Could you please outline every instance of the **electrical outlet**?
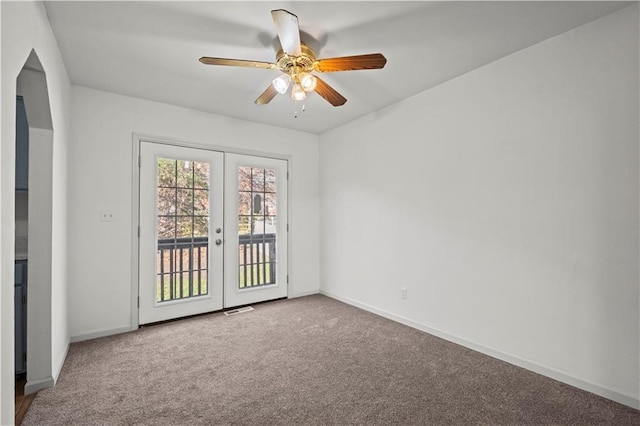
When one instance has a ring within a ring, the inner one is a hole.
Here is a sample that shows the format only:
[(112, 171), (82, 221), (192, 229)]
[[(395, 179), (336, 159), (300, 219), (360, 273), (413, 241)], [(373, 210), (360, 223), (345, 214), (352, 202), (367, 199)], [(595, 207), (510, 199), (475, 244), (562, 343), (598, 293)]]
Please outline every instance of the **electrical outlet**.
[(401, 290), (401, 299), (407, 299), (407, 289), (404, 287), (402, 287)]
[(111, 222), (115, 220), (113, 213), (109, 211), (101, 211), (100, 214), (100, 220), (103, 222)]

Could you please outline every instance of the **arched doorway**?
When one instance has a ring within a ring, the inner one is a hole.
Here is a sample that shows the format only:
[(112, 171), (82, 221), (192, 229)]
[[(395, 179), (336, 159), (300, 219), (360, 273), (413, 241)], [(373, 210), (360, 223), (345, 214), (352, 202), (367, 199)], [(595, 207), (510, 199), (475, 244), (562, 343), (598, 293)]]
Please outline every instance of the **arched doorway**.
[(37, 55), (33, 49), (16, 80), (16, 93), (23, 99), (28, 125), (28, 176), (27, 255), (27, 335), (26, 378), (25, 393), (31, 393), (54, 385), (52, 362), (51, 302), (52, 260), (52, 200), (53, 140), (53, 129), (46, 75)]

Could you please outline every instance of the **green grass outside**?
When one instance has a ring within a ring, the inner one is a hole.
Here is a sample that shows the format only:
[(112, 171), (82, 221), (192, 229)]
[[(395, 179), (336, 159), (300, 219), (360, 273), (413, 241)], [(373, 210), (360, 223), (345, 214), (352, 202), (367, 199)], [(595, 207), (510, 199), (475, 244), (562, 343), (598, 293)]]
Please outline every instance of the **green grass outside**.
[[(156, 302), (175, 300), (180, 300), (180, 283), (174, 283), (174, 298), (170, 300), (170, 289), (171, 285), (166, 276), (165, 278), (165, 282), (163, 286), (159, 277), (157, 277), (156, 288)], [(207, 276), (206, 275), (200, 278), (200, 292), (198, 292), (198, 286), (196, 281), (194, 284), (192, 290), (192, 297), (206, 295), (208, 292)], [(185, 277), (182, 284), (183, 299), (189, 297), (189, 290), (190, 284), (189, 280)], [(164, 301), (162, 298), (162, 288), (164, 285)]]
[[(247, 276), (245, 276), (245, 267), (239, 267), (238, 284), (240, 289), (268, 284), (274, 284), (269, 282), (271, 271), (271, 263), (263, 265), (253, 265), (247, 266)], [(170, 289), (171, 285), (166, 275), (164, 284), (162, 284), (158, 275), (156, 285), (156, 302), (179, 300), (180, 283), (174, 283), (174, 298), (170, 300)], [(208, 294), (208, 286), (206, 274), (200, 278), (200, 292), (198, 292), (198, 288), (197, 281), (193, 284), (192, 297), (195, 297)], [(188, 298), (190, 283), (188, 279), (188, 274), (184, 273), (185, 276), (182, 284), (183, 298)], [(162, 288), (164, 285), (164, 300), (162, 300)], [(253, 281), (251, 281), (251, 272), (253, 269)], [(258, 281), (258, 273), (260, 273), (260, 278)]]
[[(268, 284), (273, 284), (269, 282), (271, 271), (271, 266), (270, 262), (265, 264), (251, 265), (247, 266), (246, 277), (245, 274), (245, 268), (242, 266), (239, 267), (239, 288), (242, 289), (248, 287), (258, 286)], [(251, 281), (251, 274), (253, 270), (253, 281)], [(261, 275), (258, 277), (258, 273)]]

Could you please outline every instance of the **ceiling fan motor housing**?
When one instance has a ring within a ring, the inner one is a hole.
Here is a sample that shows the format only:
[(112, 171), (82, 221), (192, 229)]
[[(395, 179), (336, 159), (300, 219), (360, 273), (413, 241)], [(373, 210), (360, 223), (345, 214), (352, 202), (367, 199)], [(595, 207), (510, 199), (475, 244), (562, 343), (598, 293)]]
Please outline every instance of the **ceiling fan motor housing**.
[(314, 65), (316, 61), (316, 55), (309, 47), (302, 43), (301, 44), (301, 54), (298, 56), (291, 56), (287, 54), (281, 49), (279, 49), (276, 55), (276, 67), (281, 71), (291, 76), (302, 73), (308, 73), (314, 70)]

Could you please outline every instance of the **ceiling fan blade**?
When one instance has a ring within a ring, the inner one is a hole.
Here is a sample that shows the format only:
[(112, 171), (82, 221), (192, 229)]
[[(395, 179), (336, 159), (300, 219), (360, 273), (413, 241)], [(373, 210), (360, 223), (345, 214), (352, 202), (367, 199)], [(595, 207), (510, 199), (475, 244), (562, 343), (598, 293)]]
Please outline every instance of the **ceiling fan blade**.
[(335, 107), (343, 105), (347, 102), (347, 99), (345, 98), (339, 93), (325, 82), (316, 76), (317, 84), (316, 82), (315, 92), (317, 93)]
[(256, 104), (261, 105), (268, 104), (278, 93), (271, 83), (267, 88), (255, 101)]
[(316, 61), (314, 68), (320, 72), (326, 72), (345, 71), (371, 69), (380, 69), (384, 67), (387, 61), (383, 55), (379, 53), (373, 53), (375, 54), (370, 54), (351, 56), (322, 59)]
[(270, 69), (275, 69), (276, 65), (273, 63), (254, 61), (235, 59), (220, 58), (206, 57), (202, 57), (198, 60), (202, 63), (208, 65), (214, 65), (235, 66), (255, 68)]
[(290, 56), (300, 56), (301, 50), (300, 34), (297, 16), (283, 9), (271, 10), (272, 16), (278, 35), (283, 51)]

